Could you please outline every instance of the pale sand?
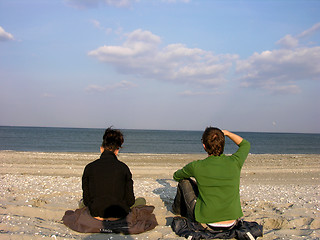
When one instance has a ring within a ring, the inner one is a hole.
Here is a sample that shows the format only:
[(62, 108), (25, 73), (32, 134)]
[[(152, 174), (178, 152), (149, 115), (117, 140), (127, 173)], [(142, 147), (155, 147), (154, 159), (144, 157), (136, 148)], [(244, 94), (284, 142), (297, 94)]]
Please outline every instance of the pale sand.
[[(192, 160), (201, 159), (206, 155), (184, 154), (120, 154), (118, 158), (128, 164), (133, 174), (135, 195), (145, 197), (148, 203), (155, 206), (155, 212), (159, 225), (153, 230), (142, 234), (129, 236), (110, 234), (83, 234), (72, 231), (61, 223), (61, 218), (66, 210), (77, 208), (78, 200), (82, 197), (81, 182), (81, 177), (84, 166), (88, 163), (98, 158), (100, 154), (84, 153), (47, 153), (0, 151), (0, 186), (0, 239), (135, 239), (184, 239), (175, 235), (170, 226), (172, 219), (171, 205), (175, 196), (177, 183), (172, 180), (172, 173)], [(250, 155), (244, 165), (241, 176), (241, 196), (244, 215), (244, 220), (258, 222), (264, 226), (264, 239), (320, 239), (320, 211), (319, 185), (320, 171), (320, 155)]]

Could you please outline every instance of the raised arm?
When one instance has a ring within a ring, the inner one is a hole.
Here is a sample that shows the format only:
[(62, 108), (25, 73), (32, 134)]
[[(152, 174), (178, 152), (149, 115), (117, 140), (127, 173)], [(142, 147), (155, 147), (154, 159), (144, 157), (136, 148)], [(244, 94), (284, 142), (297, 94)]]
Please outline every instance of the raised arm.
[(242, 142), (243, 138), (238, 135), (228, 131), (229, 130), (222, 130), (222, 132), (223, 132), (225, 136), (229, 137), (234, 143), (238, 145)]

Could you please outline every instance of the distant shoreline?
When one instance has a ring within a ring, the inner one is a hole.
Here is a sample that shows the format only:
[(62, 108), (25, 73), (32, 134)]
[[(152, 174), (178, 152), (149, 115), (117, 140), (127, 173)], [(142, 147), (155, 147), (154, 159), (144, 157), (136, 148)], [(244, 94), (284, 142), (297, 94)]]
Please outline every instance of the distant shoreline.
[[(94, 127), (67, 127), (47, 126), (22, 126), (4, 125), (0, 125), (0, 127), (19, 128), (42, 128), (71, 129), (81, 129), (88, 130), (92, 129), (96, 130), (100, 130), (104, 131), (105, 129), (106, 128)], [(273, 131), (243, 131), (231, 130), (233, 129), (229, 130), (236, 133), (253, 133), (282, 134), (320, 134), (320, 132), (293, 132)], [(130, 130), (137, 131), (188, 131), (199, 132), (203, 132), (204, 129), (195, 130), (195, 129), (187, 130), (189, 129), (139, 129), (121, 128), (115, 128), (117, 129), (126, 131), (127, 130), (132, 131)]]

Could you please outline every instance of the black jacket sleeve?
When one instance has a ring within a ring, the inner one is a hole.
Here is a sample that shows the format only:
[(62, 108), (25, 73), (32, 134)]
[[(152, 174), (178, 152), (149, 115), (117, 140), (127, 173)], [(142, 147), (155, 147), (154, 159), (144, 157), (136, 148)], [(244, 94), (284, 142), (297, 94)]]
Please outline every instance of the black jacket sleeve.
[(88, 206), (90, 200), (89, 187), (89, 182), (88, 171), (87, 167), (85, 167), (84, 172), (82, 178), (82, 182), (83, 198), (83, 202), (85, 206)]
[(132, 206), (134, 204), (135, 200), (134, 192), (133, 188), (133, 184), (132, 175), (129, 169), (128, 170), (128, 171), (126, 183), (126, 196), (127, 204), (128, 206)]

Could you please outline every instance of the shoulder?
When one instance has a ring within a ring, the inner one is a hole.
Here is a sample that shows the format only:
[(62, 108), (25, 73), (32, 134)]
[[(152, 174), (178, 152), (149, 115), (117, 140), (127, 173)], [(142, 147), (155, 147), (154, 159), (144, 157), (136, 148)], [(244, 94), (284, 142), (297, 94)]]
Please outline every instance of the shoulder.
[(97, 164), (98, 164), (98, 163), (100, 159), (97, 159), (87, 164), (86, 167), (91, 167)]
[(210, 161), (208, 156), (207, 158), (198, 160), (195, 160), (189, 163), (184, 166), (184, 169), (194, 169), (199, 167), (203, 165), (206, 165), (207, 161)]
[(240, 142), (239, 147), (249, 147), (250, 149), (250, 145), (251, 145), (249, 141), (245, 139), (243, 139), (241, 143)]
[(122, 166), (126, 168), (128, 168), (127, 164), (122, 161), (118, 159), (117, 163)]
[(118, 159), (117, 163), (119, 166), (120, 167), (124, 170), (128, 171), (129, 173), (130, 171), (130, 170), (127, 164), (123, 162)]
[(85, 170), (87, 170), (91, 168), (95, 167), (95, 165), (97, 165), (99, 160), (101, 159), (96, 159), (98, 160), (95, 160), (89, 163), (85, 166)]

